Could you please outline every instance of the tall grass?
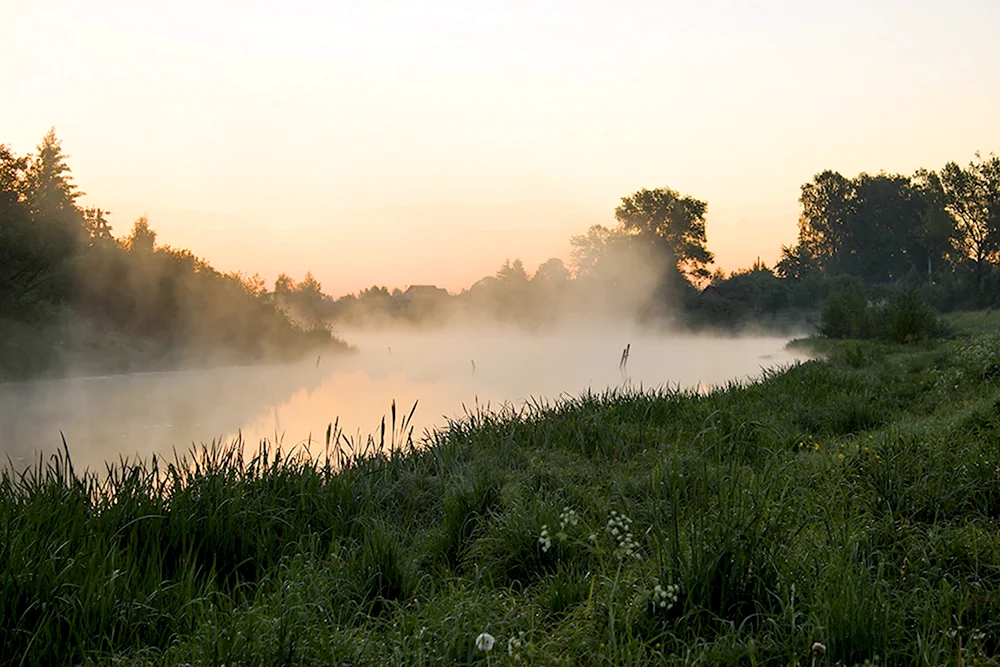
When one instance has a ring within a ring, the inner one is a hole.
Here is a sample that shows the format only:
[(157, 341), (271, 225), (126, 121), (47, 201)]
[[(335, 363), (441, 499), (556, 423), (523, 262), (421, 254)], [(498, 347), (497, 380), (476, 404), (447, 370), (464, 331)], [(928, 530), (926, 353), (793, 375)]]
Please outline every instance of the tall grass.
[[(349, 439), (331, 423), (320, 457), (262, 447), (249, 455), (241, 442), (201, 447), (173, 460), (117, 461), (99, 475), (74, 470), (68, 450), (18, 472), (0, 472), (0, 662), (7, 664), (651, 664), (995, 664), (1000, 647), (1000, 381), (988, 368), (1000, 354), (996, 336), (986, 334), (922, 346), (828, 347), (829, 358), (769, 372), (757, 383), (731, 383), (705, 395), (673, 389), (611, 391), (497, 412), (476, 409), (415, 446), (408, 416), (395, 413), (372, 439)], [(498, 640), (490, 653), (476, 649), (475, 638), (486, 631)]]

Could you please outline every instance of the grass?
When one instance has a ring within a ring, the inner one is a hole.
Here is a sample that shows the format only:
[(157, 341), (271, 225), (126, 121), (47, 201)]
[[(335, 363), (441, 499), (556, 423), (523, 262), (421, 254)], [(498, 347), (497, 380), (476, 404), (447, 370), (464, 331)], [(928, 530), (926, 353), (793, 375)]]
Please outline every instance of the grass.
[[(851, 341), (823, 345), (825, 358), (774, 371), (754, 384), (733, 383), (704, 396), (678, 391), (614, 391), (516, 412), (470, 414), (420, 448), (411, 447), (405, 416), (353, 454), (331, 426), (328, 455), (315, 460), (266, 450), (244, 457), (242, 445), (202, 447), (181, 461), (117, 462), (101, 475), (74, 471), (67, 452), (0, 479), (0, 658), (2, 664), (257, 665), (388, 664), (742, 664), (746, 665), (995, 664), (1000, 653), (1000, 336), (980, 324), (952, 340), (913, 346)], [(492, 652), (478, 651), (475, 638), (486, 631), (498, 640)]]

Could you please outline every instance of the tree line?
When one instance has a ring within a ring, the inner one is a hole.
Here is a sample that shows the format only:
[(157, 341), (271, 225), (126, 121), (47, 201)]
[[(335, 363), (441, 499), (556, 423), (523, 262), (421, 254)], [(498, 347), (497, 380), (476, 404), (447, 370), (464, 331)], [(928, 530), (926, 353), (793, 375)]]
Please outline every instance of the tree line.
[(154, 350), (246, 360), (289, 355), (337, 342), (328, 327), (364, 323), (443, 321), (464, 315), (488, 316), (530, 327), (544, 326), (579, 312), (694, 327), (739, 327), (751, 323), (799, 322), (814, 317), (828, 296), (848, 289), (874, 302), (896, 290), (908, 288), (940, 311), (1000, 305), (1000, 157), (978, 155), (965, 167), (951, 161), (936, 171), (921, 169), (911, 175), (862, 173), (852, 178), (826, 169), (801, 186), (798, 236), (772, 268), (761, 262), (728, 274), (715, 270), (706, 232), (707, 202), (668, 188), (642, 189), (624, 198), (614, 212), (614, 226), (595, 225), (571, 239), (570, 262), (552, 257), (530, 274), (520, 259), (508, 260), (497, 271), (454, 295), (430, 286), (411, 286), (405, 290), (377, 286), (333, 299), (310, 272), (299, 282), (282, 273), (269, 291), (260, 277), (220, 272), (188, 251), (159, 244), (147, 218), (138, 218), (127, 235), (114, 237), (105, 209), (79, 206), (80, 197), (59, 140), (51, 129), (32, 155), (18, 156), (1, 144), (0, 152), (0, 379), (26, 375), (59, 365), (67, 350), (107, 347), (110, 333), (114, 344), (147, 356)]
[(402, 290), (376, 286), (339, 299), (317, 298), (315, 308), (333, 319), (350, 322), (391, 319), (419, 319), (478, 308), (506, 319), (539, 324), (585, 305), (613, 313), (618, 307), (644, 320), (668, 319), (678, 325), (737, 327), (753, 322), (798, 321), (812, 318), (830, 294), (849, 288), (878, 300), (897, 290), (909, 288), (940, 311), (1000, 305), (1000, 158), (976, 156), (966, 167), (951, 161), (938, 171), (921, 169), (910, 176), (882, 172), (851, 177), (826, 169), (801, 187), (797, 240), (781, 249), (780, 258), (772, 268), (760, 261), (729, 274), (711, 268), (714, 258), (709, 249), (705, 223), (708, 203), (666, 187), (640, 190), (622, 199), (614, 214), (616, 226), (595, 225), (571, 240), (570, 266), (555, 258), (545, 261), (531, 277), (520, 260), (508, 261), (496, 271), (450, 299), (447, 306), (431, 311), (410, 309)]
[(54, 130), (48, 131), (33, 155), (19, 156), (0, 143), (0, 380), (68, 370), (77, 362), (105, 355), (115, 371), (144, 366), (152, 357), (161, 361), (193, 360), (251, 361), (269, 358), (283, 358), (337, 342), (325, 327), (304, 327), (293, 321), (265, 290), (261, 279), (236, 273), (222, 273), (187, 250), (156, 244), (156, 234), (145, 217), (136, 220), (129, 234), (116, 239), (108, 222), (109, 212), (96, 207), (82, 208), (67, 160)]

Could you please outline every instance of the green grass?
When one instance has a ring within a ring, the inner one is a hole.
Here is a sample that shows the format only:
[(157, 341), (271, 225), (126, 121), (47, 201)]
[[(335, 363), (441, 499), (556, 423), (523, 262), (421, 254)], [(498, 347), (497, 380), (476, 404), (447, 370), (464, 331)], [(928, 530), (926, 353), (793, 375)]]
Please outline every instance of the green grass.
[[(329, 456), (314, 460), (265, 451), (244, 458), (239, 447), (204, 447), (183, 461), (119, 462), (100, 476), (75, 472), (66, 453), (0, 480), (0, 662), (5, 664), (272, 665), (373, 664), (742, 664), (747, 665), (996, 664), (1000, 648), (1000, 335), (954, 323), (960, 334), (950, 341), (909, 346), (853, 341), (823, 344), (825, 357), (770, 373), (758, 384), (731, 384), (703, 397), (683, 392), (608, 392), (514, 414), (472, 414), (416, 449), (407, 445), (405, 418), (353, 455), (332, 427)], [(486, 631), (498, 640), (491, 653), (476, 650), (476, 637)], [(676, 585), (676, 600), (658, 592)]]

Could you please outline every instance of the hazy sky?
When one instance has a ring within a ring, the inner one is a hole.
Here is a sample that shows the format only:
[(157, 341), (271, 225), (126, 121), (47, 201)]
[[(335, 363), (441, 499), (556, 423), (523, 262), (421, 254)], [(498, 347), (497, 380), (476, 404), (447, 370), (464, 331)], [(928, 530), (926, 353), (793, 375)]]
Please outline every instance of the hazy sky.
[(134, 218), (146, 212), (161, 242), (190, 248), (220, 268), (259, 272), (270, 281), (281, 269), (299, 278), (310, 269), (334, 295), (372, 284), (436, 283), (454, 290), (496, 270), (505, 258), (520, 256), (531, 270), (550, 255), (568, 259), (568, 237), (595, 223), (611, 224), (618, 201), (638, 188), (667, 186), (707, 201), (709, 245), (724, 270), (746, 265), (759, 255), (770, 263), (796, 234), (798, 187), (822, 169), (909, 172), (1000, 150), (1000, 0), (691, 0), (687, 2), (437, 1), (176, 0), (161, 3), (100, 0), (0, 0), (6, 55), (0, 71), (0, 139), (21, 154), (32, 150), (49, 126), (55, 125), (87, 203), (111, 209), (115, 234), (126, 232)]

